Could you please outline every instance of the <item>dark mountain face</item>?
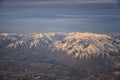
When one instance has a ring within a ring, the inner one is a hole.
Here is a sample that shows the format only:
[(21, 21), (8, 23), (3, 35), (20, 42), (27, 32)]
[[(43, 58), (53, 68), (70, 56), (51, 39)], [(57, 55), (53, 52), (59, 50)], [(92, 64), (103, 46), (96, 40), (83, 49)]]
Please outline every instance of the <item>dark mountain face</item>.
[(85, 33), (74, 32), (72, 33), (37, 33), (21, 34), (13, 33), (7, 34), (9, 33), (4, 33), (0, 34), (0, 79), (3, 80), (20, 80), (18, 79), (25, 80), (119, 80), (120, 78), (120, 34), (110, 35), (103, 34)]

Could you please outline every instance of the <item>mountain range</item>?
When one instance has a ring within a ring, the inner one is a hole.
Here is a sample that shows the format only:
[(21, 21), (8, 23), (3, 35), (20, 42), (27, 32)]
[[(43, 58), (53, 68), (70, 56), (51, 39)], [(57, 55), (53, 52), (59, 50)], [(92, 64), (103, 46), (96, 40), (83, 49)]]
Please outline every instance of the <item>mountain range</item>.
[(61, 53), (65, 53), (65, 54), (74, 58), (80, 58), (90, 59), (92, 57), (103, 56), (108, 56), (112, 54), (119, 54), (120, 52), (120, 36), (119, 32), (118, 34), (110, 35), (112, 34), (101, 34), (91, 33), (85, 32), (87, 33), (75, 32), (70, 32), (66, 33), (62, 32), (47, 32), (45, 33), (29, 33), (25, 34), (15, 33), (1, 33), (0, 36), (0, 49), (15, 49), (22, 50), (33, 49), (42, 51), (46, 51), (51, 54), (57, 52)]

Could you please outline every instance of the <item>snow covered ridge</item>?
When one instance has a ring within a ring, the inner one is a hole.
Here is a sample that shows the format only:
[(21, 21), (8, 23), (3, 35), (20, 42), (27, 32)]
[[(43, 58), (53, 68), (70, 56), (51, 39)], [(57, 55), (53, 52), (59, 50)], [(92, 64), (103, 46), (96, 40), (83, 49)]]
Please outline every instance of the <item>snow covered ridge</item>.
[(30, 33), (26, 34), (8, 33), (4, 33), (0, 34), (0, 48), (11, 48), (18, 49), (32, 48), (41, 49), (43, 50), (48, 49), (52, 52), (57, 51), (60, 53), (61, 52), (65, 52), (66, 54), (71, 56), (75, 58), (90, 58), (92, 56), (100, 56), (98, 55), (105, 56), (109, 55), (109, 53), (120, 53), (120, 34), (114, 35), (98, 34), (92, 33), (88, 33), (72, 32), (68, 33), (58, 32), (55, 33), (54, 32), (50, 33)]

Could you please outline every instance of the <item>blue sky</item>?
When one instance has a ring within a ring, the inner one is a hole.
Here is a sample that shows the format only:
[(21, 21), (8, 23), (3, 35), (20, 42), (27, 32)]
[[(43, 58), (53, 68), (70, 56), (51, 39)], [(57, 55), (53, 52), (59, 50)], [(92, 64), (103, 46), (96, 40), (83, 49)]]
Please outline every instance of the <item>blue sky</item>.
[(105, 33), (109, 32), (112, 33), (116, 32), (120, 32), (120, 7), (119, 0), (118, 1), (116, 0), (0, 0), (0, 32), (54, 32), (52, 31), (56, 32), (60, 31), (61, 32), (67, 32), (72, 31), (72, 32), (76, 31), (85, 32), (96, 32)]

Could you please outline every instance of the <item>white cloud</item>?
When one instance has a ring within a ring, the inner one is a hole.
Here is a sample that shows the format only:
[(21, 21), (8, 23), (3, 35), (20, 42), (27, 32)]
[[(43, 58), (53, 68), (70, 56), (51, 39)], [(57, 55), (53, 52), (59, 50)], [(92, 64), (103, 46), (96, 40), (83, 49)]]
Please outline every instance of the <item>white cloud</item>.
[(65, 24), (69, 24), (67, 23), (72, 24), (70, 23), (74, 24), (82, 22), (89, 21), (91, 19), (83, 18), (23, 18), (21, 19), (14, 19), (14, 21), (21, 22), (27, 22), (40, 23), (53, 23), (54, 24), (58, 23)]
[(75, 18), (81, 18), (79, 17), (90, 18), (120, 18), (120, 15), (99, 15), (93, 14), (95, 15), (60, 15), (58, 16), (62, 17)]
[(77, 4), (93, 4), (106, 3), (119, 3), (118, 0), (73, 0), (75, 1), (71, 0), (47, 0), (43, 1), (35, 0), (37, 1), (31, 0), (24, 0), (20, 1), (16, 0), (10, 1), (11, 0), (6, 0), (5, 2), (4, 0), (4, 5), (13, 6), (23, 6), (21, 5), (26, 6), (31, 5), (29, 6), (36, 5), (63, 5), (68, 4), (66, 5)]
[(65, 5), (66, 3), (66, 5), (79, 4), (93, 4), (106, 3), (113, 3), (117, 4), (119, 2), (115, 0), (73, 0), (75, 1), (71, 0), (54, 0), (56, 1), (52, 0), (54, 1), (40, 1), (36, 2), (38, 1), (34, 2), (28, 2), (24, 4), (31, 5)]

